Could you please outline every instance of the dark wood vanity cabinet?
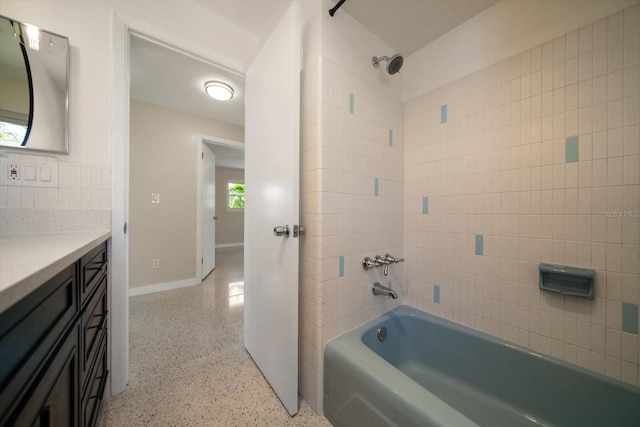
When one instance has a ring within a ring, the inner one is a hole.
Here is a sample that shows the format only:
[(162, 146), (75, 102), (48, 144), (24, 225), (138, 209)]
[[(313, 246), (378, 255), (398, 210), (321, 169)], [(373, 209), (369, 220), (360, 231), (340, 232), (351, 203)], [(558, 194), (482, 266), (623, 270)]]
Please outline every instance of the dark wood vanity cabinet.
[(108, 375), (107, 336), (108, 316), (108, 241), (101, 244), (0, 315), (0, 426), (39, 426), (43, 427), (94, 426)]

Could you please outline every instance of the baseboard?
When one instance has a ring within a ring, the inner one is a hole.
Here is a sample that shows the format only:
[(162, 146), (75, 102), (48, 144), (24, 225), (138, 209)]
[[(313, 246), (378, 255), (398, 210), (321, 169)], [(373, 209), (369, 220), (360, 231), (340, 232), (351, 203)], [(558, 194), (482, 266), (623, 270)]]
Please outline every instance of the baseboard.
[(194, 278), (183, 280), (150, 285), (129, 288), (129, 297), (159, 292), (191, 286), (202, 283), (195, 278)]
[(240, 247), (244, 246), (244, 243), (242, 242), (238, 243), (236, 243), (220, 244), (215, 246), (216, 249), (225, 248)]

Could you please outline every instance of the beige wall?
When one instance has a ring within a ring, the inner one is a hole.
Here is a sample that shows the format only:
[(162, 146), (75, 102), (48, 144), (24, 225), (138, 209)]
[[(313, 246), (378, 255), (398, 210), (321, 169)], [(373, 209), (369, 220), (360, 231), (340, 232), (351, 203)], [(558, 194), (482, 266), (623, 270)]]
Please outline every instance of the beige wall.
[[(239, 141), (244, 139), (244, 128), (201, 117), (191, 115), (132, 100), (130, 115), (130, 287), (176, 282), (196, 278), (196, 139), (198, 133)], [(160, 204), (151, 204), (151, 193), (160, 193)], [(156, 258), (160, 259), (160, 268), (153, 270), (151, 261)]]
[(223, 245), (235, 244), (244, 242), (244, 211), (232, 211), (227, 208), (227, 183), (231, 181), (236, 182), (244, 182), (244, 169), (239, 169), (216, 167), (216, 214), (219, 218), (216, 222), (216, 246)]

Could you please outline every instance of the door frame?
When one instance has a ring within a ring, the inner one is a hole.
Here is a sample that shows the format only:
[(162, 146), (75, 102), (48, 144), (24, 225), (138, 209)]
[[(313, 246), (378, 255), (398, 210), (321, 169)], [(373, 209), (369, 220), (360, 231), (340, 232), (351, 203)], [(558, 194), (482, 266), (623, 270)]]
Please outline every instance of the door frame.
[(201, 160), (201, 155), (205, 144), (216, 146), (221, 146), (245, 151), (245, 144), (241, 142), (217, 137), (198, 134), (197, 139), (196, 164), (196, 210), (197, 214), (196, 225), (196, 273), (198, 278), (202, 279), (202, 264), (200, 261), (202, 257), (203, 249), (202, 234), (203, 230), (202, 205), (202, 185), (204, 178), (204, 173)]
[(129, 377), (129, 236), (125, 231), (129, 219), (129, 148), (130, 125), (129, 121), (130, 99), (130, 40), (133, 35), (155, 43), (244, 78), (244, 70), (222, 65), (230, 59), (226, 56), (205, 48), (195, 42), (187, 40), (159, 27), (115, 10), (113, 16), (113, 28), (111, 121), (112, 179), (111, 210), (111, 239), (110, 268), (111, 280), (110, 294), (111, 316), (109, 316), (111, 369), (109, 378), (111, 395), (119, 394), (126, 389)]

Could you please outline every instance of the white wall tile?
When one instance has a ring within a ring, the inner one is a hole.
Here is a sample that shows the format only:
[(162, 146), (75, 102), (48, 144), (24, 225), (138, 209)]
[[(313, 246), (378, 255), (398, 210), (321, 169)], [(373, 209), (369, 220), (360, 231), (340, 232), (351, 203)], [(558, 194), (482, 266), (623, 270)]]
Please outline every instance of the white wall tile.
[(593, 23), (593, 48), (594, 50), (602, 47), (606, 47), (608, 40), (608, 22), (607, 18), (605, 18)]
[(82, 180), (82, 170), (81, 166), (72, 164), (69, 167), (69, 188), (81, 188)]
[(80, 179), (79, 188), (86, 189), (90, 189), (91, 187), (91, 167), (87, 166), (81, 166), (80, 169)]
[(582, 54), (589, 52), (593, 49), (593, 25), (588, 25), (579, 29), (579, 53)]
[(35, 187), (23, 187), (17, 189), (20, 190), (20, 207), (25, 208), (34, 208), (34, 193)]
[(640, 62), (640, 37), (635, 36), (631, 38), (625, 39), (623, 43), (623, 47), (624, 67), (628, 67), (638, 65)]

